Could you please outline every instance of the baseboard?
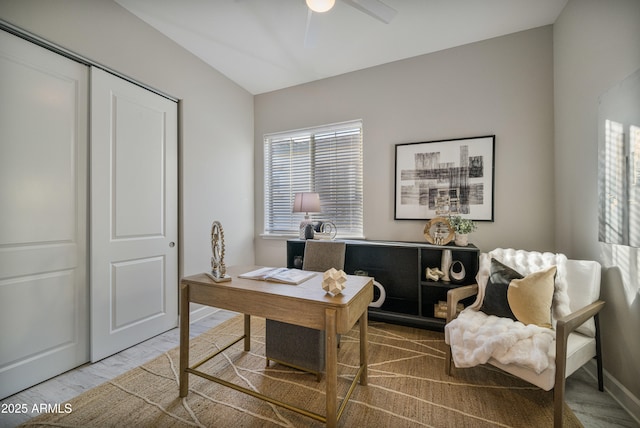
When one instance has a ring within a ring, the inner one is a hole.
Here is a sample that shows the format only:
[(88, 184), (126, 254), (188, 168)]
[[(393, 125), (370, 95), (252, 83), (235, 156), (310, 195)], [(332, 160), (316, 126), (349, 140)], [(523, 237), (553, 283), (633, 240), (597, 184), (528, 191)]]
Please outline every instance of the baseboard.
[[(609, 393), (636, 422), (640, 425), (640, 399), (634, 395), (615, 378), (609, 374), (606, 370), (603, 369), (605, 390)], [(589, 375), (592, 376), (595, 381), (597, 381), (597, 366), (595, 361), (591, 361), (583, 366)]]

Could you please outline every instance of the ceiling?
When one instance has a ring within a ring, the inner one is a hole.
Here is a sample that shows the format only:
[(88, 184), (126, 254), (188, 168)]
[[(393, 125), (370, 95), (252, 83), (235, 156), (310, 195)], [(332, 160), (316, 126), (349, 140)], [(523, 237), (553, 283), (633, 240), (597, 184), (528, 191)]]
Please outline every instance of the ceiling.
[(253, 94), (259, 94), (378, 65), (470, 43), (554, 23), (568, 0), (382, 0), (398, 12), (391, 22), (386, 24), (352, 7), (344, 0), (337, 0), (333, 9), (323, 14), (311, 13), (310, 33), (305, 36), (309, 14), (304, 0), (114, 0), (119, 4)]

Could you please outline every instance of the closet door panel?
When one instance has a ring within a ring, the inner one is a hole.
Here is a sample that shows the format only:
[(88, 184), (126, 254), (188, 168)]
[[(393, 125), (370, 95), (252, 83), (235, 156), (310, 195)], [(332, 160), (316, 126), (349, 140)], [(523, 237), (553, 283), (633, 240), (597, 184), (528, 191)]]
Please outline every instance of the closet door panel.
[(0, 397), (5, 397), (88, 361), (88, 287), (86, 274), (87, 174), (88, 68), (5, 32), (0, 32), (0, 174), (0, 344)]
[(91, 104), (91, 308), (91, 360), (96, 361), (177, 326), (178, 312), (177, 223), (177, 103), (98, 69), (91, 69)]

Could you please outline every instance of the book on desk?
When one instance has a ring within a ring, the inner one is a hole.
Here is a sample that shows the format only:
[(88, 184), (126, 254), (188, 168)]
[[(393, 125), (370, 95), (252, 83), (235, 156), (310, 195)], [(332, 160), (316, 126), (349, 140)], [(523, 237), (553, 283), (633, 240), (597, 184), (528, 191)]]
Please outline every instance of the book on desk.
[(268, 281), (296, 285), (301, 283), (317, 275), (317, 272), (305, 271), (297, 269), (291, 269), (283, 267), (279, 268), (268, 267), (264, 267), (259, 269), (239, 275), (240, 278)]

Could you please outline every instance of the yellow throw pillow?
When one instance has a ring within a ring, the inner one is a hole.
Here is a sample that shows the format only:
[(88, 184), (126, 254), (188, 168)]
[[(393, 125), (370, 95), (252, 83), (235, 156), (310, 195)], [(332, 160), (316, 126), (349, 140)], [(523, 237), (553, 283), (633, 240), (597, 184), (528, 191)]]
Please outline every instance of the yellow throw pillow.
[(534, 324), (544, 327), (551, 328), (551, 312), (554, 289), (555, 274), (557, 269), (555, 265), (545, 270), (532, 273), (521, 279), (513, 279), (510, 283), (507, 292), (507, 297), (510, 308), (518, 320), (524, 324)]

